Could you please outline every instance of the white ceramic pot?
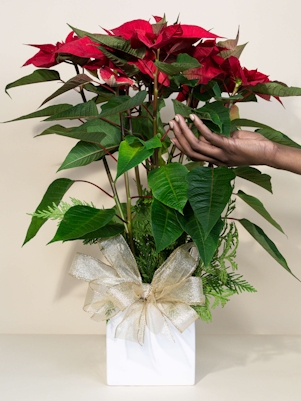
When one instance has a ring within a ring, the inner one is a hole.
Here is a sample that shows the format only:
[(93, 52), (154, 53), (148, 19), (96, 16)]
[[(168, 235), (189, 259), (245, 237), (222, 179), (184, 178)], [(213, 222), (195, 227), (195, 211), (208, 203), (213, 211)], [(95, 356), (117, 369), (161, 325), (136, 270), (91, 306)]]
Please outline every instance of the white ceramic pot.
[(108, 321), (107, 328), (107, 385), (114, 385), (195, 385), (195, 322), (190, 326), (181, 334), (174, 326), (170, 326), (175, 342), (169, 340), (154, 334), (146, 327), (144, 345), (129, 341), (114, 338), (116, 326), (122, 319), (122, 314), (120, 313)]

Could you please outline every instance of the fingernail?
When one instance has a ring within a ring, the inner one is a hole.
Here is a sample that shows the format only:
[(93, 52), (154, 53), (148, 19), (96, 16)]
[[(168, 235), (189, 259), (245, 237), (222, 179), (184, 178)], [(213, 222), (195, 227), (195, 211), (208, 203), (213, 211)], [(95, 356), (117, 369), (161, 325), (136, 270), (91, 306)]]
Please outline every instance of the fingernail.
[(179, 117), (176, 115), (174, 119), (175, 119), (176, 122), (179, 122)]
[(170, 121), (169, 124), (169, 125), (172, 130), (174, 126), (172, 121)]
[(195, 116), (192, 114), (191, 113), (189, 117), (193, 122), (195, 120)]

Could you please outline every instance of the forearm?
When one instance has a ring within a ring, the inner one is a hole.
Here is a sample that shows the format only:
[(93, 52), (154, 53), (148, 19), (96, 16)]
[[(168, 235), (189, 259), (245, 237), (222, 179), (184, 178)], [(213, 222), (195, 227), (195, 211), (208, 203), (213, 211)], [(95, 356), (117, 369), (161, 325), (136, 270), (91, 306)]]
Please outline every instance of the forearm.
[(301, 175), (301, 149), (290, 147), (283, 145), (277, 144), (277, 150), (275, 154), (271, 160), (266, 164), (271, 167), (288, 171)]

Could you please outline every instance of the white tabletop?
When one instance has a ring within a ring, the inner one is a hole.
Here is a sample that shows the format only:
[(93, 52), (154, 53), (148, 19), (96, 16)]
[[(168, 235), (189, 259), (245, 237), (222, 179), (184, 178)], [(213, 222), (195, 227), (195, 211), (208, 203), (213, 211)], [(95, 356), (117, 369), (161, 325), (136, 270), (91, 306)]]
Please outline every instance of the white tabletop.
[(114, 387), (106, 385), (105, 362), (105, 337), (92, 335), (0, 335), (0, 401), (7, 401), (149, 401), (204, 401), (301, 401), (301, 336), (197, 336), (197, 382), (196, 386), (136, 387)]

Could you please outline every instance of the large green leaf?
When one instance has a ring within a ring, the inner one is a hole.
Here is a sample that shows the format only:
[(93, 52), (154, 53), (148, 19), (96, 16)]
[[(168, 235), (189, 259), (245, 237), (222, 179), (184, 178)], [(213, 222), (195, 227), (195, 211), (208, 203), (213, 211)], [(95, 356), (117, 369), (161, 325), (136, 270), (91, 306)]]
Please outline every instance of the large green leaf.
[(237, 194), (237, 196), (243, 200), (245, 202), (252, 208), (276, 228), (283, 233), (284, 233), (280, 225), (273, 219), (260, 200), (253, 196), (247, 194), (240, 190), (239, 190)]
[(282, 133), (272, 129), (264, 128), (262, 129), (258, 129), (257, 132), (264, 136), (266, 138), (272, 141), (283, 145), (301, 149), (300, 145), (289, 138), (289, 137)]
[(301, 88), (297, 87), (289, 87), (284, 84), (276, 82), (268, 82), (266, 83), (258, 84), (254, 86), (250, 86), (248, 87), (252, 92), (256, 93), (269, 95), (279, 97), (296, 96), (300, 96), (301, 94)]
[(132, 168), (137, 166), (143, 161), (154, 153), (154, 149), (162, 146), (161, 142), (157, 136), (147, 141), (139, 140), (141, 139), (131, 136), (127, 136), (124, 141), (121, 142), (119, 149), (119, 153), (117, 167), (117, 171), (116, 180), (123, 174)]
[(37, 111), (23, 116), (17, 118), (6, 122), (20, 121), (21, 120), (33, 118), (51, 116), (59, 113), (64, 112), (69, 109), (73, 108), (73, 106), (69, 104), (61, 104), (57, 105), (53, 105)]
[(131, 77), (132, 76), (138, 73), (139, 73), (139, 69), (134, 65), (128, 64), (127, 60), (124, 59), (117, 56), (113, 53), (109, 51), (104, 47), (103, 46), (99, 46), (99, 48), (103, 54), (104, 53), (115, 65), (116, 66), (122, 68), (126, 75)]
[(269, 126), (253, 120), (247, 119), (242, 119), (238, 118), (240, 119), (235, 119), (231, 121), (231, 124), (236, 127), (249, 127), (264, 128), (273, 129)]
[(124, 232), (124, 225), (116, 223), (109, 223), (95, 231), (90, 232), (81, 236), (80, 238), (76, 238), (76, 239), (89, 240), (99, 239), (103, 238), (107, 238), (115, 236)]
[(73, 27), (69, 25), (74, 32), (80, 37), (87, 36), (94, 41), (110, 47), (111, 48), (115, 49), (138, 58), (142, 58), (145, 56), (146, 50), (144, 46), (138, 49), (133, 49), (131, 46), (130, 41), (124, 39), (120, 37), (107, 35), (103, 34), (92, 34), (86, 31), (81, 30)]
[(92, 81), (92, 78), (91, 78), (85, 74), (78, 74), (78, 75), (72, 78), (67, 81), (57, 90), (43, 101), (42, 105), (53, 99), (58, 96), (66, 92), (79, 86), (85, 85), (86, 84)]
[(272, 193), (271, 178), (269, 175), (263, 173), (257, 169), (253, 167), (247, 166), (241, 166), (233, 169), (234, 173), (239, 177), (254, 183), (258, 185)]
[(67, 119), (82, 119), (94, 117), (98, 116), (98, 112), (97, 107), (93, 100), (90, 100), (90, 101), (76, 105), (66, 110), (53, 115), (43, 121), (51, 121)]
[(100, 113), (100, 117), (102, 117), (102, 118), (116, 114), (118, 114), (131, 109), (133, 108), (141, 105), (145, 99), (147, 95), (147, 91), (144, 90), (137, 93), (135, 96), (128, 98), (122, 96), (120, 97), (121, 101), (124, 99), (126, 100), (122, 102), (122, 103), (114, 107), (104, 110)]
[(274, 243), (268, 237), (261, 228), (256, 225), (248, 220), (246, 219), (242, 219), (238, 220), (242, 225), (249, 233), (267, 252), (283, 267), (290, 273), (294, 275), (288, 266), (286, 261), (285, 259), (279, 251)]
[(184, 166), (179, 163), (171, 163), (152, 171), (148, 175), (148, 183), (150, 188), (152, 189), (153, 195), (155, 198), (170, 208), (175, 209), (182, 213), (184, 207), (187, 201), (187, 190), (188, 186), (186, 179), (188, 172), (185, 166)]
[(208, 235), (206, 235), (200, 223), (192, 209), (189, 203), (184, 209), (184, 216), (178, 213), (177, 216), (179, 222), (184, 231), (190, 236), (197, 247), (200, 255), (200, 257), (205, 266), (209, 265), (214, 255), (218, 245), (219, 241), (219, 237), (225, 222), (219, 219)]
[[(50, 207), (52, 207), (54, 202), (57, 206), (59, 204), (62, 198), (67, 191), (72, 185), (75, 181), (65, 178), (59, 178), (51, 183), (45, 193), (41, 201), (37, 207), (35, 212), (42, 210), (46, 210)], [(23, 245), (32, 239), (37, 233), (42, 226), (47, 220), (47, 219), (40, 218), (36, 217), (32, 217), (32, 219), (27, 232)]]
[(187, 179), (189, 184), (188, 189), (188, 198), (197, 218), (199, 221), (204, 231), (205, 239), (219, 219), (230, 198), (233, 190), (231, 182), (235, 177), (234, 172), (226, 167), (221, 167), (213, 168), (200, 166), (188, 173)]
[[(175, 114), (179, 114), (183, 116), (184, 117), (188, 118), (190, 114), (197, 112), (194, 109), (183, 104), (183, 103), (173, 99), (172, 102), (173, 102), (174, 110)], [(212, 118), (209, 112), (202, 112), (199, 108), (198, 114), (199, 118), (200, 118), (203, 120), (212, 120)]]
[(229, 108), (225, 107), (222, 102), (218, 101), (208, 103), (204, 105), (204, 106), (200, 108), (195, 110), (195, 114), (199, 115), (199, 113), (209, 113), (212, 122), (219, 127), (219, 132), (224, 135), (226, 136), (230, 136), (230, 130), (231, 126)]
[(103, 149), (98, 144), (80, 141), (73, 147), (62, 164), (57, 171), (78, 167), (84, 166), (89, 164), (103, 156)]
[(84, 126), (85, 124), (81, 125), (83, 126), (76, 127), (66, 128), (60, 125), (55, 125), (48, 128), (38, 135), (36, 136), (42, 136), (52, 134), (54, 134), (84, 141), (84, 142), (99, 143), (103, 140), (106, 135), (105, 133), (101, 132), (89, 132), (85, 130)]
[(180, 237), (183, 232), (183, 230), (179, 223), (174, 210), (169, 208), (157, 200), (155, 198), (152, 203), (151, 212), (152, 229), (155, 242), (156, 246), (156, 250), (158, 253), (163, 250)]
[(8, 89), (19, 86), (37, 83), (43, 82), (47, 82), (56, 80), (60, 80), (60, 76), (58, 72), (54, 70), (44, 69), (40, 69), (36, 70), (31, 74), (23, 77), (13, 82), (8, 84), (5, 88), (5, 91), (8, 95)]
[(60, 224), (54, 237), (49, 243), (52, 243), (58, 241), (66, 241), (70, 240), (79, 239), (85, 236), (89, 233), (94, 232), (98, 230), (103, 227), (111, 221), (115, 214), (114, 209), (99, 209), (88, 206), (81, 205), (77, 205), (70, 208), (65, 214), (63, 219)]
[(166, 63), (158, 61), (155, 62), (155, 64), (159, 69), (161, 71), (167, 74), (168, 75), (174, 75), (189, 69), (196, 68), (200, 67), (200, 64), (197, 59), (188, 55), (188, 54), (183, 53), (179, 55), (178, 54), (176, 62), (172, 63)]

